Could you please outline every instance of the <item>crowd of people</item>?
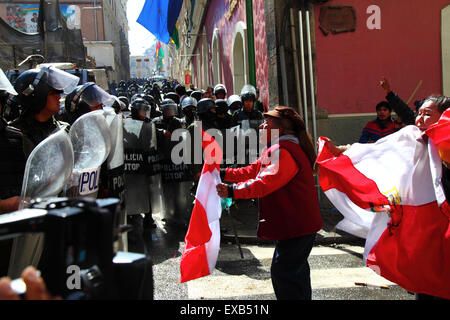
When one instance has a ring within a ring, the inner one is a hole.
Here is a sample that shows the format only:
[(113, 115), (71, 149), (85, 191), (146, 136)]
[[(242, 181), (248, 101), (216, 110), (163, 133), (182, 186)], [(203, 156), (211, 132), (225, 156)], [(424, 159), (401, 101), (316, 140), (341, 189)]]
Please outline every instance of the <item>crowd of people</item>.
[[(129, 119), (152, 125), (159, 139), (168, 141), (175, 130), (185, 128), (189, 132), (200, 129), (205, 131), (212, 128), (224, 130), (239, 126), (246, 120), (259, 120), (261, 130), (278, 130), (280, 136), (274, 141), (269, 140), (259, 159), (248, 166), (237, 168), (224, 168), (221, 173), (224, 182), (216, 186), (219, 197), (238, 199), (260, 198), (260, 220), (258, 234), (262, 238), (274, 240), (276, 244), (271, 270), (272, 280), (277, 299), (311, 299), (310, 271), (307, 260), (313, 245), (316, 232), (320, 230), (322, 224), (313, 175), (316, 158), (314, 144), (300, 115), (292, 108), (279, 106), (270, 111), (258, 99), (258, 91), (253, 85), (245, 85), (239, 94), (228, 95), (227, 88), (222, 84), (210, 86), (204, 90), (192, 87), (187, 90), (185, 86), (174, 81), (165, 81), (160, 89), (158, 84), (146, 79), (122, 81), (109, 93), (92, 82), (79, 85), (79, 79), (68, 73), (51, 67), (24, 71), (17, 79), (13, 86), (0, 69), (0, 104), (2, 108), (0, 145), (1, 149), (0, 213), (11, 212), (18, 209), (21, 187), (26, 160), (37, 145), (58, 129), (68, 130), (81, 115), (110, 106), (125, 120)], [(372, 143), (409, 125), (415, 125), (422, 131), (437, 122), (442, 114), (450, 105), (450, 98), (432, 96), (422, 101), (416, 113), (392, 91), (387, 80), (383, 79), (380, 84), (385, 91), (387, 100), (376, 105), (377, 118), (364, 128), (360, 143)], [(11, 243), (4, 241), (0, 243), (0, 276), (6, 276)], [(194, 164), (188, 168), (195, 186), (201, 171), (201, 166)], [(136, 212), (144, 215), (143, 227), (155, 227), (149, 207), (147, 212)], [(334, 146), (330, 140), (330, 148), (337, 156), (347, 148)], [(115, 194), (107, 191), (109, 183), (105, 182), (104, 194), (110, 196)], [(447, 165), (444, 161), (444, 177), (449, 177)], [(395, 121), (391, 117), (392, 109), (399, 116)], [(4, 279), (0, 284), (0, 296), (5, 285)], [(61, 108), (60, 101), (62, 96), (66, 97)], [(9, 110), (7, 123), (5, 109)]]

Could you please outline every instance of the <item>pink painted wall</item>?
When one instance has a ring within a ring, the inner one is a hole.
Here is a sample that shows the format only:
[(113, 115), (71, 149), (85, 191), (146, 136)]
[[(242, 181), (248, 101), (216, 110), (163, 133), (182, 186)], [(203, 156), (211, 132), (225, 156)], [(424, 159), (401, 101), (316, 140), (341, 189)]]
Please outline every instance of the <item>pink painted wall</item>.
[[(229, 7), (230, 1), (218, 0), (212, 0), (210, 4), (206, 15), (205, 22), (208, 46), (208, 63), (210, 79), (203, 81), (202, 76), (195, 75), (195, 85), (204, 89), (209, 84), (214, 86), (213, 80), (212, 49), (212, 38), (215, 27), (219, 29), (219, 46), (221, 66), (221, 81), (226, 87), (228, 92), (228, 96), (240, 93), (240, 88), (235, 92), (233, 85), (233, 79), (232, 60), (233, 50), (232, 46), (234, 26), (240, 21), (246, 23), (245, 4), (245, 0), (240, 0), (234, 11), (230, 21), (228, 18)], [(269, 103), (268, 84), (268, 64), (265, 33), (264, 0), (253, 0), (253, 13), (255, 37), (255, 56), (257, 85), (260, 91), (260, 99), (267, 108)], [(196, 45), (194, 52), (202, 54), (202, 42), (200, 38)], [(197, 71), (197, 64), (200, 58), (196, 56), (193, 60), (195, 74)]]
[[(318, 107), (326, 110), (331, 114), (375, 112), (375, 105), (385, 98), (383, 90), (379, 86), (379, 80), (384, 76), (390, 81), (392, 89), (406, 102), (421, 79), (423, 83), (410, 104), (413, 108), (413, 102), (435, 93), (440, 94), (442, 90), (441, 43), (441, 9), (450, 4), (449, 0), (418, 1), (408, 0), (385, 1), (379, 0), (333, 0), (321, 5), (315, 6), (315, 21), (317, 72), (317, 83)], [(319, 19), (320, 7), (327, 5), (349, 5), (355, 7), (357, 18), (356, 32), (352, 32), (325, 36), (319, 28)], [(381, 30), (369, 30), (365, 22), (372, 15), (365, 12), (370, 5), (378, 5), (381, 10)]]
[(264, 0), (253, 0), (253, 13), (255, 45), (255, 53), (256, 75), (256, 82), (259, 89), (259, 99), (263, 102), (264, 106), (267, 110), (269, 109), (269, 99), (268, 76), (268, 62), (266, 40), (265, 15)]

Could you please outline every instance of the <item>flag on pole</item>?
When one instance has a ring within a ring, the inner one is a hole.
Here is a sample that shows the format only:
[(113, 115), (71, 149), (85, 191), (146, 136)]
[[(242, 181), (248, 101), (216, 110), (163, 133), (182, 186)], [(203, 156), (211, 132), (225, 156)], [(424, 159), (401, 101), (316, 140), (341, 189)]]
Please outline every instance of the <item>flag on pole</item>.
[(167, 44), (168, 44), (170, 40), (180, 13), (183, 2), (183, 0), (146, 0), (141, 12), (137, 20), (140, 24), (148, 30), (159, 40)]
[[(450, 299), (450, 211), (444, 195), (441, 181), (442, 171), (442, 164), (437, 147), (431, 139), (423, 139), (421, 130), (414, 126), (407, 126), (401, 130), (380, 140), (373, 144), (354, 144), (340, 156), (334, 157), (326, 144), (327, 138), (319, 138), (319, 152), (317, 161), (319, 165), (319, 183), (326, 195), (345, 218), (335, 227), (342, 230), (366, 239), (364, 255), (364, 263), (380, 275), (412, 292), (428, 294)], [(450, 138), (448, 134), (444, 140), (448, 142)], [(443, 137), (442, 132), (437, 136)]]
[(204, 164), (200, 179), (197, 187), (195, 203), (193, 208), (187, 233), (185, 237), (185, 245), (181, 259), (180, 267), (181, 277), (181, 283), (211, 274), (214, 269), (218, 256), (220, 245), (220, 228), (221, 206), (221, 200), (216, 191), (216, 185), (221, 183), (220, 174), (220, 164), (222, 157), (222, 150), (216, 141), (207, 133), (202, 131), (202, 144), (204, 155)]
[(179, 37), (177, 24), (176, 22), (175, 27), (171, 35), (171, 42), (175, 44), (176, 46), (176, 50), (180, 49), (179, 48)]

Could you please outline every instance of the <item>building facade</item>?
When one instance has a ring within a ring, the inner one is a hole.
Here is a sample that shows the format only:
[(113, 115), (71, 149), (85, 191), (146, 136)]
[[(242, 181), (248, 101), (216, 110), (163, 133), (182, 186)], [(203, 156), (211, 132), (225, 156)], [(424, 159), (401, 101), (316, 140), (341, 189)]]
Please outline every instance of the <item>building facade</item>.
[[(61, 11), (66, 19), (69, 28), (74, 28), (81, 29), (84, 44), (87, 49), (87, 59), (91, 67), (102, 68), (106, 68), (110, 82), (129, 78), (129, 58), (128, 35), (128, 24), (126, 16), (126, 5), (128, 0), (71, 0), (69, 1), (59, 1)], [(3, 19), (11, 26), (22, 32), (30, 33), (37, 32), (37, 18), (39, 10), (39, 0), (27, 1), (8, 1), (2, 0), (0, 3), (0, 17)]]
[[(246, 4), (245, 0), (234, 1), (230, 0), (225, 1), (221, 0), (193, 0), (184, 2), (178, 21), (178, 28), (180, 40), (180, 47), (177, 51), (171, 44), (172, 51), (171, 76), (184, 83), (186, 79), (185, 74), (189, 72), (193, 87), (205, 89), (216, 84), (221, 83), (226, 86), (228, 95), (240, 94), (243, 85), (251, 83), (260, 90), (260, 99), (267, 108), (269, 103), (268, 80), (268, 70), (264, 13), (264, 0), (254, 0), (250, 9)], [(254, 47), (253, 54), (249, 52), (249, 40), (247, 36), (248, 20), (254, 21), (254, 35), (250, 45)], [(249, 12), (252, 19), (248, 19), (247, 11)]]

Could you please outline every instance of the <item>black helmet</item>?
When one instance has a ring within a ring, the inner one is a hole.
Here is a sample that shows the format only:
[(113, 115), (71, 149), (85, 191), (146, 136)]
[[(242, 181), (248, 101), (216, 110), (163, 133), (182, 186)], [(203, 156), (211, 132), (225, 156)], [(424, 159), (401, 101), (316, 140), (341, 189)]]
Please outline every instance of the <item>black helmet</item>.
[(201, 91), (197, 90), (195, 91), (193, 91), (190, 96), (194, 98), (198, 101), (201, 100), (203, 95)]
[(88, 82), (83, 85), (78, 86), (70, 93), (69, 93), (65, 99), (65, 111), (67, 115), (67, 119), (69, 123), (73, 123), (76, 119), (82, 115), (91, 111), (91, 108), (98, 107), (111, 107), (115, 101), (114, 96), (110, 95), (93, 82)]
[(129, 99), (125, 96), (119, 96), (118, 99), (122, 102), (128, 107), (129, 103)]
[(217, 84), (214, 88), (214, 92), (213, 90), (214, 96), (218, 96), (216, 95), (222, 93), (225, 95), (226, 98), (227, 92), (226, 87), (222, 84)]
[(166, 93), (164, 97), (166, 98), (164, 99), (170, 99), (174, 101), (174, 103), (178, 104), (180, 99), (179, 100), (179, 95), (178, 97), (177, 93), (173, 92), (169, 92), (167, 93)]
[(66, 94), (70, 93), (77, 85), (79, 81), (79, 78), (67, 72), (51, 67), (44, 67), (40, 69), (32, 69), (24, 71), (17, 79), (14, 87), (18, 94), (18, 99), (24, 112), (29, 111), (36, 113), (38, 113), (45, 108), (47, 101), (47, 95), (51, 90)]
[(140, 120), (139, 115), (140, 111), (142, 110), (146, 112), (146, 118), (150, 119), (150, 106), (147, 102), (147, 101), (141, 98), (138, 98), (132, 101), (130, 109), (131, 109), (131, 117), (136, 120)]
[(213, 99), (209, 98), (204, 98), (197, 102), (197, 114), (203, 114), (207, 112), (211, 109), (215, 109), (216, 107), (216, 105)]
[(257, 94), (256, 89), (254, 86), (247, 84), (242, 89), (240, 94), (242, 102), (246, 101), (247, 100), (256, 101)]
[(194, 98), (190, 96), (185, 98), (184, 98), (181, 104), (181, 106), (183, 110), (188, 107), (190, 106), (197, 107), (197, 100)]
[(177, 105), (172, 99), (166, 98), (161, 102), (160, 107), (161, 110), (165, 116), (173, 116), (177, 113), (178, 109)]
[(224, 99), (218, 99), (215, 101), (216, 107), (216, 113), (221, 114), (223, 114), (227, 112), (228, 110), (228, 105), (226, 100)]
[(153, 96), (148, 94), (144, 94), (143, 96), (142, 94), (142, 98), (148, 102), (150, 106), (151, 105), (155, 105), (156, 103), (156, 102)]
[(180, 84), (178, 84), (175, 88), (175, 92), (180, 96), (182, 96), (186, 94), (186, 89), (184, 85)]

